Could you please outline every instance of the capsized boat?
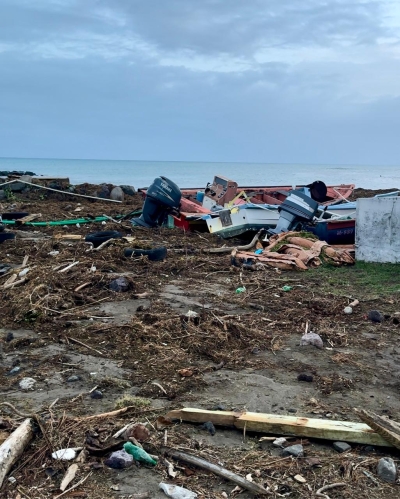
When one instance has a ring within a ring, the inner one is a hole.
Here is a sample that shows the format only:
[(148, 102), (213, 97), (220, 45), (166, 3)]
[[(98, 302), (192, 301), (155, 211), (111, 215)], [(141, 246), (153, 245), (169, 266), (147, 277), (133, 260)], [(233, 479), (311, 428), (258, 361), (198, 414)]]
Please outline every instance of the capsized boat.
[[(284, 202), (291, 190), (298, 189), (308, 189), (310, 197), (316, 201), (322, 206), (329, 206), (347, 199), (352, 193), (354, 189), (354, 184), (343, 184), (332, 186), (326, 186), (322, 181), (316, 181), (310, 184), (302, 186), (239, 186), (236, 182), (221, 175), (216, 175), (212, 183), (208, 183), (205, 189), (187, 188), (181, 189), (181, 194), (179, 214), (174, 214), (174, 225), (187, 230), (200, 230), (207, 231), (209, 227), (203, 215), (212, 215), (224, 208), (229, 208), (245, 204), (252, 205), (271, 205), (278, 206)], [(147, 189), (138, 189), (145, 197)], [(253, 214), (249, 214), (250, 218), (253, 219)], [(271, 208), (271, 216), (273, 216), (273, 209)]]

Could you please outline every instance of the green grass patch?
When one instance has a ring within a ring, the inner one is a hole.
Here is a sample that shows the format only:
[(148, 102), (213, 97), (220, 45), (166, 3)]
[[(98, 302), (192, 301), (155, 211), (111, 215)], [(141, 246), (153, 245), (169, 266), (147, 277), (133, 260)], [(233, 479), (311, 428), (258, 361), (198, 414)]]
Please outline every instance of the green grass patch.
[(374, 296), (392, 295), (400, 292), (400, 264), (388, 264), (358, 262), (353, 266), (349, 266), (337, 267), (327, 264), (315, 269), (311, 269), (303, 274), (307, 280), (318, 281), (318, 287), (335, 294), (342, 294), (357, 295), (366, 298)]

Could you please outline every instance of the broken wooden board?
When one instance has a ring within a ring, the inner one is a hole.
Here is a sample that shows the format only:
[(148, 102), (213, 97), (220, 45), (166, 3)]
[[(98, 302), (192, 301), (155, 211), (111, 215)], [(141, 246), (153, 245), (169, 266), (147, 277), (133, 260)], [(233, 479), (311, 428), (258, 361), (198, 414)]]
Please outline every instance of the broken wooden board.
[(387, 441), (391, 443), (395, 447), (400, 450), (400, 425), (394, 421), (385, 418), (374, 413), (370, 411), (362, 410), (356, 410), (356, 412), (362, 421), (366, 423), (372, 428)]
[(21, 225), (25, 224), (34, 220), (42, 217), (42, 214), (40, 213), (36, 214), (34, 214), (28, 215), (15, 221), (17, 225)]
[(172, 419), (177, 419), (188, 422), (203, 423), (210, 421), (215, 425), (226, 426), (233, 426), (238, 429), (242, 430), (283, 435), (349, 442), (369, 445), (391, 447), (391, 444), (367, 425), (363, 423), (342, 421), (336, 421), (310, 418), (246, 412), (241, 413), (226, 411), (212, 411), (190, 408), (170, 411), (166, 417)]

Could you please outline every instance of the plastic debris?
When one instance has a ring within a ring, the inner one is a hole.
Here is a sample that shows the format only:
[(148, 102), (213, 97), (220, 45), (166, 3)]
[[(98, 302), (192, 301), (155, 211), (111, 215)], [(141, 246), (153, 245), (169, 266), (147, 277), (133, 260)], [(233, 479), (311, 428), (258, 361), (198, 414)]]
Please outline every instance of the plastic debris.
[(35, 384), (36, 384), (36, 380), (32, 378), (27, 377), (20, 380), (19, 385), (20, 389), (24, 390), (28, 390), (33, 389)]
[(154, 466), (157, 464), (157, 461), (152, 458), (147, 452), (140, 448), (134, 445), (130, 442), (128, 442), (124, 444), (124, 449), (127, 453), (132, 455), (134, 459), (138, 462), (140, 462)]
[(179, 486), (167, 484), (162, 482), (159, 485), (159, 487), (167, 496), (172, 498), (173, 499), (195, 499), (197, 498), (197, 494), (189, 490)]
[(291, 290), (292, 288), (292, 286), (285, 285), (282, 287), (282, 291), (287, 292)]
[(347, 314), (352, 314), (353, 310), (352, 307), (348, 306), (347, 305), (344, 309), (344, 313)]
[(133, 465), (134, 459), (132, 455), (128, 453), (124, 450), (119, 450), (111, 454), (109, 458), (104, 461), (104, 464), (110, 468), (117, 469), (124, 469), (129, 467)]
[(67, 460), (67, 461), (75, 459), (77, 456), (78, 451), (82, 449), (79, 448), (64, 448), (66, 449), (61, 449), (56, 451), (52, 453), (52, 457), (53, 459), (62, 460)]
[(242, 287), (238, 287), (235, 292), (237, 293), (235, 294), (238, 294), (246, 292), (246, 288), (244, 286)]

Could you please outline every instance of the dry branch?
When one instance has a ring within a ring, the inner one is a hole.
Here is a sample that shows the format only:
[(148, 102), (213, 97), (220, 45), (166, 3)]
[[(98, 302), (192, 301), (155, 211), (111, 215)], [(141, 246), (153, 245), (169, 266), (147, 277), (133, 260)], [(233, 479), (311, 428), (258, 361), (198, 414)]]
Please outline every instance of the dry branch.
[(218, 465), (209, 462), (201, 458), (179, 451), (164, 448), (163, 452), (177, 460), (183, 461), (183, 462), (194, 465), (200, 468), (211, 472), (222, 477), (255, 494), (263, 495), (272, 494), (263, 487), (253, 482), (251, 482), (228, 470)]

